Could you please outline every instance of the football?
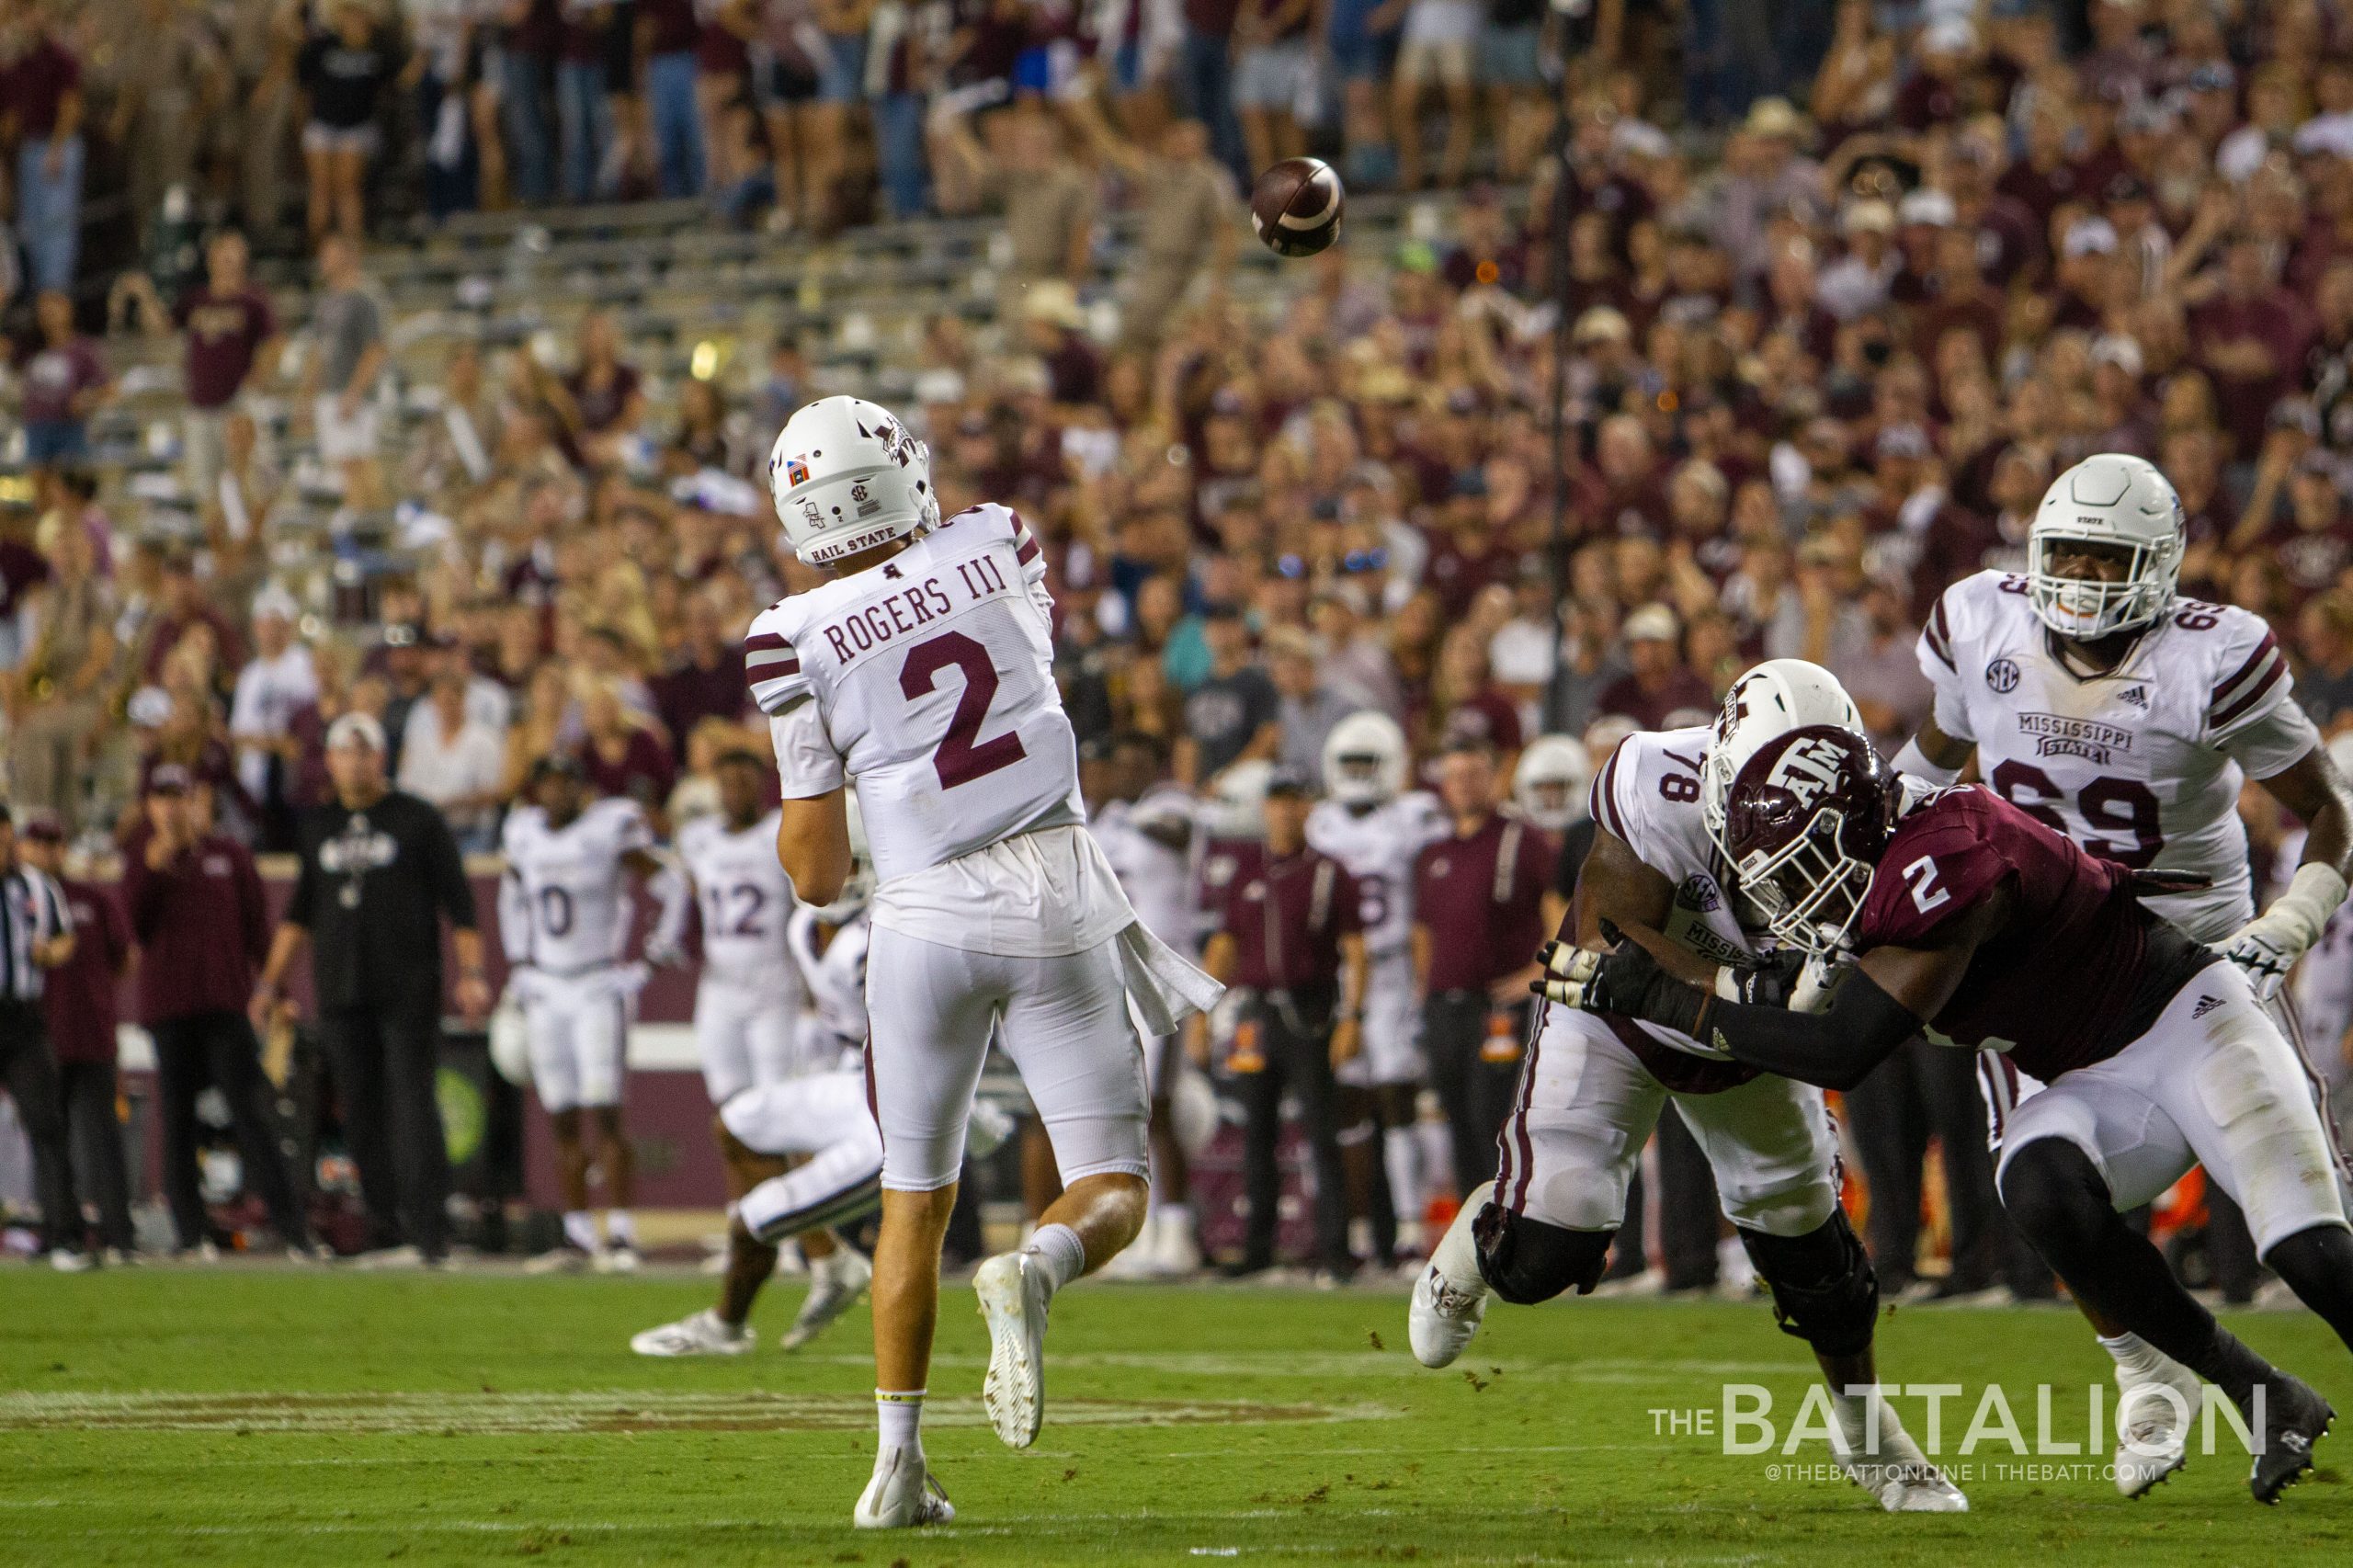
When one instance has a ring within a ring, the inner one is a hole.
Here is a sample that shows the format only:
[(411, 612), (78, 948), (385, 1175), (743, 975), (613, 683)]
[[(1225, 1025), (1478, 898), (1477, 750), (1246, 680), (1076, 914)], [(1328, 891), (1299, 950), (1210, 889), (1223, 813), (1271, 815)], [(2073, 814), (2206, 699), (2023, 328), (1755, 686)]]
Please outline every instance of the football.
[(1346, 196), (1337, 172), (1321, 160), (1297, 156), (1273, 164), (1258, 177), (1252, 195), (1252, 223), (1257, 237), (1278, 255), (1289, 257), (1309, 256), (1326, 249), (1339, 235)]

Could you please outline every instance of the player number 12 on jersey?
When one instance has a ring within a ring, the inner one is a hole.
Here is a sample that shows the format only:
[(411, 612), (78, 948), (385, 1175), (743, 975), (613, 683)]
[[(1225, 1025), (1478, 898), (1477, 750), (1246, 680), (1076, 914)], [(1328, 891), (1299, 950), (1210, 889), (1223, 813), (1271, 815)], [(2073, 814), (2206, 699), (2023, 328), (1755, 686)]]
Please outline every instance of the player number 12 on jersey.
[(949, 631), (910, 648), (899, 679), (903, 693), (912, 703), (936, 690), (940, 672), (953, 666), (964, 676), (964, 690), (950, 719), (949, 729), (934, 754), (934, 767), (943, 789), (952, 789), (1022, 761), (1028, 756), (1018, 734), (1009, 732), (983, 742), (977, 738), (1000, 684), (985, 647), (964, 633)]

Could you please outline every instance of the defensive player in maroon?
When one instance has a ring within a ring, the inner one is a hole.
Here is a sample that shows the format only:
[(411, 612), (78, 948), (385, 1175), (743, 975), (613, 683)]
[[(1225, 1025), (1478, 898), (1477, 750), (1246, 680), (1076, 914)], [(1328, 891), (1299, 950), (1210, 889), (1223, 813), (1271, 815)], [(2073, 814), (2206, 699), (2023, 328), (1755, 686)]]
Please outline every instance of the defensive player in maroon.
[(2015, 1221), (2078, 1298), (2221, 1387), (2245, 1416), (2257, 1445), (2250, 1488), (2265, 1503), (2302, 1474), (2334, 1413), (2319, 1394), (2246, 1348), (2186, 1292), (2152, 1244), (2120, 1220), (2199, 1164), (2245, 1207), (2264, 1262), (2353, 1346), (2353, 1240), (2336, 1191), (2329, 1149), (2290, 1048), (2256, 1000), (2243, 971), (2143, 906), (2138, 895), (2180, 891), (2180, 884), (2101, 860), (1982, 788), (1938, 789), (1891, 776), (1863, 736), (1843, 728), (1812, 725), (1770, 741), (1740, 764), (1729, 794), (1725, 845), (1741, 886), (1792, 957), (1854, 958), (1825, 1011), (1809, 1016), (1778, 1006), (1789, 965), (1726, 976), (1647, 931), (1629, 931), (1608, 954), (1548, 949), (1546, 994), (1567, 1005), (1631, 1014), (1676, 1029), (1730, 1059), (1826, 1087), (1847, 1088), (1915, 1033), (1941, 1045), (1999, 1051), (2051, 1086), (2018, 1108), (2004, 1136), (1998, 1185)]

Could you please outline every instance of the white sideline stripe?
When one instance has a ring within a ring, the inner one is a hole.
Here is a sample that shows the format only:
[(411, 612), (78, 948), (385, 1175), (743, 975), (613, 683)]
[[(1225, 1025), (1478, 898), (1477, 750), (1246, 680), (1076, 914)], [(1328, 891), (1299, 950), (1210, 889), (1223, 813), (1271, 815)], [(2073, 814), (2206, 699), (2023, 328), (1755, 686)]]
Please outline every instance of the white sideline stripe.
[[(633, 1072), (700, 1071), (700, 1062), (691, 1025), (675, 1023), (636, 1023), (629, 1030), (626, 1064)], [(155, 1061), (152, 1036), (139, 1025), (125, 1023), (118, 1027), (119, 1068), (125, 1071), (153, 1072)]]

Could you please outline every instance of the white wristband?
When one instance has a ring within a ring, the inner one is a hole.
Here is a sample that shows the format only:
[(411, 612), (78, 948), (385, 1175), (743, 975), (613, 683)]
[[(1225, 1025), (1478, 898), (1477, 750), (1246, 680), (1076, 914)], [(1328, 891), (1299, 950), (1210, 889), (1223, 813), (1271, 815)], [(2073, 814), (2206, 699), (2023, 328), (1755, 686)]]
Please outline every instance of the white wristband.
[(1917, 739), (1907, 740), (1892, 763), (1894, 772), (1909, 775), (1941, 787), (1949, 787), (1958, 781), (1961, 770), (1957, 767), (1943, 767), (1933, 763), (1919, 747)]

